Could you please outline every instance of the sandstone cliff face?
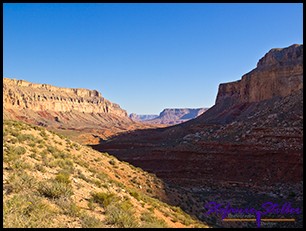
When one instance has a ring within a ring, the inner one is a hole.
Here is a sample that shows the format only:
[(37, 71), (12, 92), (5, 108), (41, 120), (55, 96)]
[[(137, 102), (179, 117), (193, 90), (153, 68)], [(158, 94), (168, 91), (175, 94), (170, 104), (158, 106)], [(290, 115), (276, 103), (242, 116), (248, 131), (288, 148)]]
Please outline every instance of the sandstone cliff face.
[(303, 86), (303, 45), (294, 45), (283, 49), (273, 49), (269, 52), (259, 61), (256, 69), (243, 76), (241, 81), (220, 85), (216, 104), (202, 115), (185, 123), (162, 129), (136, 131), (130, 134), (123, 134), (106, 143), (96, 145), (96, 149), (109, 152), (124, 160), (153, 172), (166, 181), (184, 185), (193, 184), (199, 186), (214, 184), (223, 185), (232, 182), (238, 182), (247, 187), (270, 186), (274, 183), (300, 183), (303, 178)]
[(42, 111), (65, 112), (77, 111), (84, 113), (108, 113), (123, 117), (127, 117), (127, 112), (119, 107), (119, 105), (113, 103), (103, 98), (99, 92), (95, 90), (79, 89), (61, 88), (45, 84), (36, 84), (21, 80), (18, 80), (3, 78), (3, 101), (4, 109), (11, 109), (15, 110), (26, 109), (30, 109), (34, 111)]
[(249, 102), (256, 102), (269, 99), (275, 96), (279, 96), (283, 97), (288, 95), (297, 90), (301, 89), (303, 86), (303, 45), (293, 45), (289, 47), (281, 49), (272, 49), (262, 58), (259, 61), (256, 68), (243, 76), (241, 80), (229, 83), (220, 84), (218, 94), (216, 100), (216, 104), (225, 103), (232, 105), (235, 104)]

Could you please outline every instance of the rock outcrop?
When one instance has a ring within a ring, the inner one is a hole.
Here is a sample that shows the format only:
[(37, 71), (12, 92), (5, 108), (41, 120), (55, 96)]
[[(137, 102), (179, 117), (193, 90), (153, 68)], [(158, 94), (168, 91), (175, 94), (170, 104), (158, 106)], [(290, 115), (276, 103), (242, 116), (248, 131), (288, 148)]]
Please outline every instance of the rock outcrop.
[(134, 121), (142, 121), (140, 122), (154, 119), (159, 116), (157, 115), (137, 115), (136, 113), (132, 113), (128, 116)]
[(108, 113), (123, 117), (127, 117), (127, 112), (119, 107), (120, 106), (109, 101), (102, 97), (102, 96), (98, 91), (85, 89), (61, 88), (46, 84), (36, 84), (22, 80), (18, 80), (6, 78), (3, 78), (3, 104), (5, 109), (13, 109), (18, 110), (27, 108), (36, 111), (47, 111), (47, 110), (55, 112), (68, 112), (77, 111), (83, 113)]
[(99, 134), (103, 134), (102, 137), (106, 137), (115, 133), (132, 129), (143, 125), (138, 125), (129, 118), (126, 111), (120, 108), (118, 104), (113, 103), (106, 99), (96, 90), (81, 89), (63, 88), (53, 86), (46, 84), (37, 84), (21, 80), (3, 78), (3, 113), (4, 119), (10, 119), (19, 120), (38, 125), (59, 129), (77, 130), (92, 129), (99, 130)]
[(207, 122), (217, 123), (215, 122), (224, 123), (231, 122), (240, 117), (245, 117), (249, 115), (245, 114), (252, 110), (245, 110), (250, 104), (278, 97), (285, 97), (303, 88), (303, 45), (296, 45), (281, 49), (272, 49), (262, 58), (259, 61), (256, 68), (242, 77), (242, 79), (234, 82), (220, 84), (215, 104), (202, 118)]
[[(207, 108), (199, 108), (195, 109), (185, 108), (167, 108), (162, 111), (159, 115), (139, 115), (139, 116), (132, 114), (129, 117), (135, 121), (140, 121), (151, 124), (156, 124), (173, 125), (182, 123), (195, 118), (199, 116), (209, 109)], [(150, 117), (154, 117), (155, 118), (150, 118)]]
[(105, 143), (93, 147), (114, 154), (119, 158), (141, 167), (156, 174), (167, 182), (176, 184), (201, 186), (206, 185), (227, 185), (233, 183), (247, 187), (267, 186), (271, 187), (276, 183), (300, 183), (303, 178), (303, 59), (303, 45), (295, 45), (282, 49), (273, 49), (264, 56), (258, 63), (257, 68), (242, 77), (240, 81), (220, 85), (219, 91), (215, 105), (203, 114), (195, 119), (178, 125), (160, 129), (137, 131), (130, 134), (123, 134)]

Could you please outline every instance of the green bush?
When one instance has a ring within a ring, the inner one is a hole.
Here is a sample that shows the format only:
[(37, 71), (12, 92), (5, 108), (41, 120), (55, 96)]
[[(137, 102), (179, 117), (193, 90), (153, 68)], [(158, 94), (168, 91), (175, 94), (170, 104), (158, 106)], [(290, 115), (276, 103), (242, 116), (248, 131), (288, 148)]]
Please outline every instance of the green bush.
[(20, 143), (21, 141), (21, 143), (25, 141), (32, 141), (32, 142), (36, 140), (36, 139), (33, 135), (29, 134), (19, 134), (15, 137), (17, 138)]
[(42, 130), (39, 134), (40, 134), (40, 136), (44, 137), (42, 138), (47, 138), (48, 137), (48, 133), (47, 135), (46, 131)]
[(86, 214), (84, 214), (81, 218), (82, 229), (83, 228), (103, 228), (104, 226), (104, 224), (98, 219), (92, 216), (90, 216)]
[(25, 148), (20, 146), (15, 146), (17, 147), (14, 147), (10, 149), (11, 153), (13, 153), (17, 155), (22, 155), (26, 153), (26, 149)]
[(71, 185), (70, 185), (53, 180), (54, 181), (51, 181), (41, 182), (39, 186), (38, 190), (40, 193), (42, 195), (49, 198), (56, 198), (65, 197), (69, 197), (74, 194), (73, 193)]
[(47, 151), (53, 155), (58, 153), (59, 152), (60, 152), (58, 149), (52, 146), (48, 146), (47, 149)]
[(94, 202), (99, 204), (105, 208), (107, 206), (113, 202), (114, 202), (118, 199), (115, 194), (111, 193), (98, 192), (94, 192), (93, 194), (92, 192), (92, 198)]
[(35, 178), (27, 174), (27, 173), (23, 171), (19, 171), (11, 174), (9, 176), (8, 180), (9, 184), (8, 186), (10, 191), (17, 193), (22, 191), (26, 191), (31, 190), (36, 188), (37, 184), (37, 182)]
[(163, 228), (167, 227), (165, 221), (158, 219), (150, 213), (146, 212), (144, 213), (142, 213), (140, 218), (142, 222), (141, 228)]
[(74, 168), (73, 161), (69, 159), (57, 159), (55, 160), (54, 161), (54, 165), (58, 166), (64, 170), (70, 173), (73, 173), (74, 172)]
[(26, 162), (22, 159), (18, 158), (20, 159), (18, 159), (14, 162), (11, 164), (11, 168), (14, 169), (22, 170), (27, 169), (33, 169), (33, 165), (30, 163)]
[(134, 212), (132, 209), (132, 204), (128, 201), (123, 201), (125, 202), (117, 203), (113, 203), (106, 207), (106, 220), (107, 224), (115, 225), (116, 227), (123, 228), (135, 228), (139, 227), (139, 225), (134, 216)]
[(112, 159), (110, 161), (109, 159), (109, 164), (114, 165), (117, 163)]
[(132, 196), (139, 201), (140, 200), (140, 196), (138, 192), (131, 190), (130, 193), (131, 197)]
[(46, 172), (46, 168), (40, 164), (36, 164), (35, 167), (35, 169), (43, 173), (45, 173)]
[(20, 156), (26, 153), (26, 149), (24, 147), (18, 146), (15, 147), (9, 146), (5, 149), (3, 158), (4, 162), (8, 162), (15, 161), (21, 158), (20, 157)]
[(4, 197), (3, 204), (3, 228), (41, 228), (50, 227), (52, 224), (52, 219), (54, 215), (54, 212), (51, 207), (43, 202), (43, 200), (33, 194), (28, 194), (24, 195), (20, 194), (17, 194), (10, 198)]
[(66, 184), (70, 184), (71, 182), (72, 181), (68, 178), (70, 178), (70, 174), (66, 172), (61, 172), (57, 174), (55, 178), (56, 181), (62, 183)]
[(62, 209), (63, 213), (64, 214), (69, 216), (76, 217), (80, 215), (80, 211), (81, 211), (80, 207), (79, 207), (69, 198), (61, 197), (55, 200), (56, 204)]

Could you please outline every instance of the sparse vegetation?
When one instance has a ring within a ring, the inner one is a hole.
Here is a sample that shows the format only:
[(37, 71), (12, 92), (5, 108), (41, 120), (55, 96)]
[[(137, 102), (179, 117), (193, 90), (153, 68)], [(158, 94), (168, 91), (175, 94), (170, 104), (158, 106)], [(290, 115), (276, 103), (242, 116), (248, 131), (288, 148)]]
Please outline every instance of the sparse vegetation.
[(125, 202), (119, 202), (110, 204), (106, 209), (106, 220), (107, 224), (111, 224), (117, 226), (115, 227), (124, 228), (135, 228), (139, 227), (139, 225), (134, 216), (134, 213), (132, 208), (132, 204), (128, 201), (123, 201)]
[(86, 214), (81, 217), (81, 223), (83, 228), (102, 228), (106, 226), (98, 219), (96, 217), (90, 216), (87, 214)]
[(50, 206), (50, 205), (45, 202), (39, 197), (34, 194), (17, 194), (10, 198), (4, 197), (3, 212), (3, 226), (9, 228), (35, 228), (39, 227), (41, 228), (48, 227), (52, 227), (51, 218), (55, 216), (55, 212)]
[(165, 221), (158, 219), (151, 213), (147, 212), (144, 213), (143, 212), (140, 218), (143, 223), (141, 227), (144, 228), (164, 228), (168, 227), (165, 222)]
[(92, 198), (94, 202), (99, 204), (103, 207), (105, 208), (106, 207), (113, 202), (114, 202), (118, 199), (114, 193), (95, 192), (93, 193), (92, 194)]
[[(60, 136), (43, 128), (13, 121), (4, 121), (3, 136), (3, 162), (4, 166), (3, 197), (4, 227), (16, 228), (47, 227), (78, 227), (89, 228), (112, 227), (166, 227), (165, 222), (154, 215), (154, 209), (160, 211), (165, 204), (146, 195), (153, 192), (145, 186), (142, 190), (139, 186), (148, 184), (147, 178), (149, 175), (138, 168), (121, 161), (106, 153), (99, 153)], [(183, 222), (184, 214), (179, 216), (178, 222)], [(68, 144), (70, 150), (66, 150)]]
[(70, 197), (73, 193), (71, 186), (68, 184), (59, 182), (55, 180), (49, 180), (51, 181), (41, 182), (38, 189), (38, 190), (43, 196), (54, 199), (55, 198), (66, 197)]

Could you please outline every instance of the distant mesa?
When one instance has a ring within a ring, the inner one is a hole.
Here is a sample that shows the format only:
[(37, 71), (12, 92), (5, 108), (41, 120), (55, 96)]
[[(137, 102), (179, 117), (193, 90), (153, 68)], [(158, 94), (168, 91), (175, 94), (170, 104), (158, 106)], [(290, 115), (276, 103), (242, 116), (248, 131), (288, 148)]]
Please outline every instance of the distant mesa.
[(195, 109), (185, 108), (167, 108), (162, 111), (159, 115), (138, 115), (134, 114), (134, 113), (130, 114), (130, 118), (135, 121), (139, 121), (152, 124), (162, 124), (173, 125), (182, 123), (195, 118), (199, 116), (209, 109), (207, 108), (199, 108)]
[(127, 126), (133, 123), (129, 118), (126, 111), (122, 109), (119, 105), (111, 102), (103, 97), (98, 91), (94, 90), (56, 87), (48, 84), (37, 84), (22, 80), (3, 78), (3, 99), (4, 119), (11, 119), (20, 120), (39, 125), (44, 124), (44, 126), (64, 128), (72, 128), (72, 129), (89, 127), (94, 128), (116, 125)]
[(137, 115), (136, 113), (132, 113), (128, 116), (134, 121), (145, 121), (154, 119), (159, 116), (157, 115)]

